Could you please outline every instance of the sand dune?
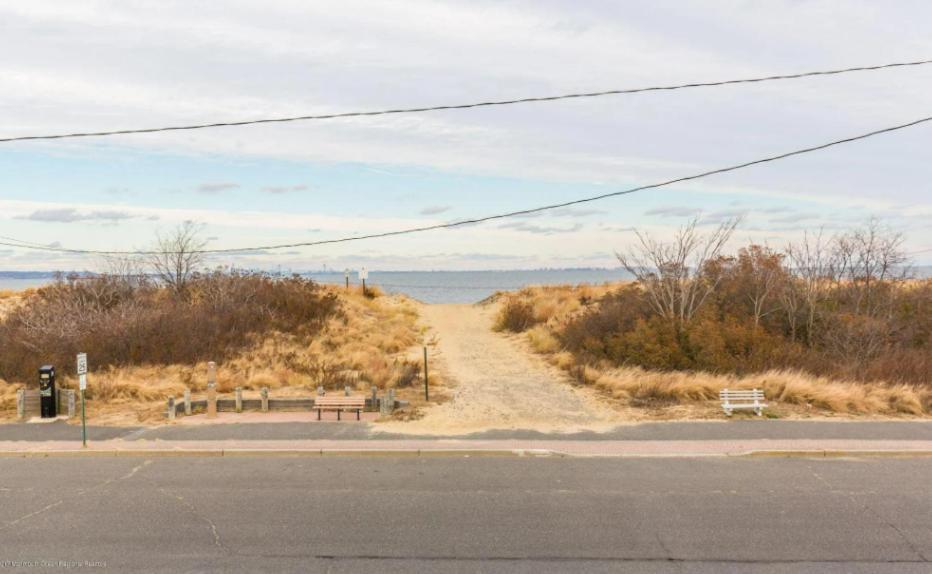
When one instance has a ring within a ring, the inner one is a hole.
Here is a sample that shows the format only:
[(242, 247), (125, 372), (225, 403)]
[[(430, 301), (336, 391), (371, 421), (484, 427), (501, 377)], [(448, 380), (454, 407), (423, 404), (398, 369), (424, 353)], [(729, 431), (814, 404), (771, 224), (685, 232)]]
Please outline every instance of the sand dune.
[(432, 368), (439, 368), (453, 388), (451, 401), (428, 408), (423, 418), (407, 423), (386, 423), (378, 427), (395, 432), (445, 434), (455, 434), (493, 429), (534, 429), (544, 431), (604, 430), (620, 423), (618, 413), (603, 405), (590, 390), (571, 387), (563, 373), (527, 351), (516, 338), (491, 331), (491, 327), (495, 310), (494, 306), (449, 304), (445, 305), (425, 305), (420, 308), (423, 321), (429, 326), (438, 343), (433, 353)]

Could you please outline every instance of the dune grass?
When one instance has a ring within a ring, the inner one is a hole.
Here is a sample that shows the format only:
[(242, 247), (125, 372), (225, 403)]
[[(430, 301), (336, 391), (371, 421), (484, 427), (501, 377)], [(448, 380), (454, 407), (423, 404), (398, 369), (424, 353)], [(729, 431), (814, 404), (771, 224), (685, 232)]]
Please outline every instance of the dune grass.
[[(320, 288), (338, 297), (341, 312), (330, 318), (319, 332), (304, 334), (267, 332), (252, 345), (218, 363), (218, 391), (222, 394), (231, 393), (237, 387), (256, 392), (263, 387), (273, 388), (273, 396), (311, 395), (319, 385), (332, 390), (350, 386), (358, 392), (367, 394), (371, 386), (399, 389), (399, 395), (416, 399), (418, 392), (405, 392), (420, 375), (416, 344), (422, 336), (415, 304), (401, 296), (385, 296), (376, 288), (370, 287), (365, 297), (359, 288), (347, 289), (324, 285)], [(93, 356), (87, 394), (90, 418), (104, 424), (162, 420), (167, 397), (181, 397), (188, 388), (196, 398), (206, 391), (208, 366), (206, 361), (190, 364), (126, 365), (94, 368)], [(0, 418), (15, 417), (15, 394), (25, 381), (13, 383), (0, 380)], [(73, 376), (59, 376), (59, 385), (63, 388), (77, 388), (77, 381)]]
[(598, 302), (599, 298), (624, 285), (619, 283), (596, 286), (562, 286), (526, 288), (516, 292), (501, 294), (498, 298), (499, 309), (495, 324), (495, 330), (519, 332), (533, 351), (544, 355), (549, 362), (567, 372), (577, 383), (593, 387), (626, 407), (712, 406), (717, 404), (719, 391), (724, 388), (742, 389), (761, 388), (771, 404), (802, 412), (860, 415), (932, 416), (932, 385), (906, 384), (883, 381), (851, 381), (816, 375), (797, 369), (770, 369), (748, 374), (736, 374), (695, 371), (654, 370), (596, 360), (568, 351), (561, 338), (567, 324)]

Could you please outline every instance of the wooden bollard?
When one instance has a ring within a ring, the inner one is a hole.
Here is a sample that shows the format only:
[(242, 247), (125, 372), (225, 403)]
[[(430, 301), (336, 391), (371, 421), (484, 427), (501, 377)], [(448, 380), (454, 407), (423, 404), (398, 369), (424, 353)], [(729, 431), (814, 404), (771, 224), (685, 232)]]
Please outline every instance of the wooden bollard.
[(377, 394), (378, 388), (375, 386), (371, 386), (371, 410), (377, 410), (378, 406), (378, 399)]
[(175, 397), (168, 397), (168, 409), (167, 413), (169, 421), (174, 421), (176, 416)]
[(67, 412), (68, 418), (74, 418), (76, 414), (76, 391), (70, 388), (67, 392)]
[(183, 396), (184, 404), (184, 412), (186, 416), (190, 416), (192, 414), (191, 399), (191, 393), (190, 389), (186, 389)]
[(268, 412), (269, 408), (269, 387), (263, 387), (260, 392), (261, 402), (261, 412)]
[(235, 413), (241, 413), (243, 409), (242, 408), (242, 387), (236, 387), (235, 392)]
[(350, 396), (351, 394), (351, 387), (347, 385), (347, 386), (344, 387), (344, 392), (345, 396)]
[(325, 394), (324, 388), (322, 385), (318, 385), (317, 390), (317, 395), (321, 396)]
[(17, 389), (17, 417), (20, 419), (26, 419), (26, 393), (25, 389)]
[(380, 404), (380, 414), (384, 416), (389, 415), (393, 412), (394, 406), (394, 389), (388, 389)]
[(207, 418), (212, 419), (217, 417), (217, 396), (215, 384), (209, 383), (207, 389)]

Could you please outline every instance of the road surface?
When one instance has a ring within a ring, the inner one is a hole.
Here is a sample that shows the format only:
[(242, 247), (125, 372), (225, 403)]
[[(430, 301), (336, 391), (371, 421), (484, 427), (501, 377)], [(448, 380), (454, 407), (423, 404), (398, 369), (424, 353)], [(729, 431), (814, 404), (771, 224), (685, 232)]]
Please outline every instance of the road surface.
[(0, 458), (0, 562), (88, 564), (82, 571), (95, 571), (508, 572), (892, 572), (930, 572), (932, 553), (932, 459), (625, 459), (330, 457), (303, 458), (252, 457), (230, 458), (184, 457), (128, 458), (94, 456), (75, 458)]

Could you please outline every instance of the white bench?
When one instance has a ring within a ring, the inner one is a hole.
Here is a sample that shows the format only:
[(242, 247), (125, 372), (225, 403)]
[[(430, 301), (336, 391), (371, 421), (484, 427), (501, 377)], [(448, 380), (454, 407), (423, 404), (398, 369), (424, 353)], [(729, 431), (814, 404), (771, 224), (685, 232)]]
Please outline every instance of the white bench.
[(731, 416), (734, 410), (741, 409), (753, 409), (759, 417), (762, 415), (762, 409), (768, 406), (764, 402), (764, 394), (761, 389), (739, 390), (731, 390), (726, 388), (721, 390), (719, 394), (724, 412), (727, 416)]

